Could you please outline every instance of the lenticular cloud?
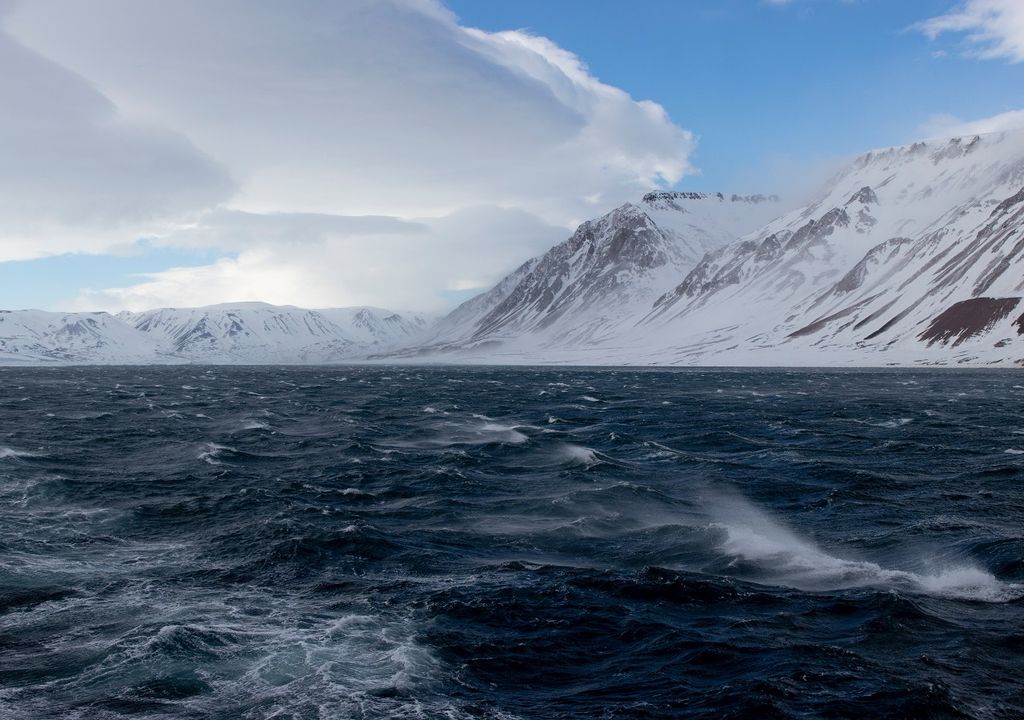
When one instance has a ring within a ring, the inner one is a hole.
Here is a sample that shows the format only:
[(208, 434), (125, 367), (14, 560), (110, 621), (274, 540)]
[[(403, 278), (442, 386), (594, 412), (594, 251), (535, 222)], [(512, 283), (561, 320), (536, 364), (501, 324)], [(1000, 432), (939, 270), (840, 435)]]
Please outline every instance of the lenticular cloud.
[[(195, 168), (176, 158), (182, 188), (209, 186), (214, 173), (220, 193), (188, 194), (161, 223), (121, 230), (125, 217), (139, 217), (150, 197), (169, 197), (159, 177), (98, 185), (115, 200), (105, 225), (111, 245), (149, 234), (170, 243), (186, 234), (200, 213), (209, 246), (227, 246), (232, 227), (219, 234), (208, 214), (220, 205), (258, 215), (273, 213), (273, 233), (253, 232), (251, 245), (273, 244), (281, 223), (293, 219), (298, 233), (309, 224), (309, 215), (387, 215), (405, 218), (441, 218), (475, 206), (517, 210), (563, 228), (662, 183), (673, 183), (689, 172), (693, 135), (673, 123), (659, 104), (638, 100), (594, 77), (578, 58), (548, 40), (519, 31), (491, 33), (464, 27), (442, 4), (420, 0), (351, 0), (347, 2), (157, 2), (153, 0), (98, 0), (87, 5), (65, 0), (41, 0), (12, 6), (3, 23), (11, 37), (51, 67), (62, 67), (83, 88), (97, 93), (117, 116), (151, 129), (147, 141), (169, 153), (160, 132), (181, 139), (175, 149), (196, 155)], [(497, 224), (469, 250), (489, 279), (510, 267), (489, 267), (487, 249), (514, 241)], [(439, 266), (423, 288), (462, 286), (471, 278), (446, 275)], [(314, 269), (328, 260), (309, 243), (293, 259)], [(25, 127), (56, 108), (20, 105)], [(38, 240), (37, 254), (78, 248), (47, 248), (53, 234)], [(381, 287), (406, 287), (398, 278), (384, 276)], [(433, 248), (438, 256), (451, 252), (442, 237)], [(90, 144), (114, 157), (119, 149)], [(1, 217), (4, 226), (25, 218)], [(515, 254), (528, 257), (532, 247)]]

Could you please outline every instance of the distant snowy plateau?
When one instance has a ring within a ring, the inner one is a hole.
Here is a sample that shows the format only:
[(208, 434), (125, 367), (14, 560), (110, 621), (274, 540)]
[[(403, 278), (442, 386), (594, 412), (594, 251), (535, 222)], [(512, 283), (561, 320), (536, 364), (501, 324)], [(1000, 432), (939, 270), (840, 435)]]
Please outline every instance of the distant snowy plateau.
[(253, 303), (120, 314), (20, 311), (0, 313), (0, 364), (197, 362), (204, 363), (320, 363), (359, 360), (394, 362), (837, 366), (932, 365), (1024, 365), (1024, 130), (908, 145), (870, 152), (853, 161), (825, 185), (810, 204), (781, 216), (775, 196), (657, 191), (581, 225), (572, 236), (539, 257), (530, 259), (494, 286), (435, 322), (423, 315), (366, 308), (310, 310)]

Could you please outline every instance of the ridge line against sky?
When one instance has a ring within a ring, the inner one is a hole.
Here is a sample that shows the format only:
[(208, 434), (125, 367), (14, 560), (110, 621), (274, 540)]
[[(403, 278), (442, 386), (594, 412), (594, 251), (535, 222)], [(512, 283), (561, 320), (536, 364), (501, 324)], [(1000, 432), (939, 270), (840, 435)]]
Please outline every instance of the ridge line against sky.
[(1024, 126), (1024, 4), (1015, 0), (915, 0), (897, 3), (874, 0), (653, 0), (641, 3), (583, 0), (498, 2), (413, 0), (159, 2), (155, 0), (2, 0), (0, 4), (0, 93), (7, 109), (0, 117), (0, 145), (6, 159), (0, 183), (0, 307), (116, 310), (254, 300), (311, 307), (374, 305), (440, 311), (490, 285), (519, 263), (563, 239), (575, 224), (658, 187), (783, 193), (796, 200), (851, 153), (924, 138)]

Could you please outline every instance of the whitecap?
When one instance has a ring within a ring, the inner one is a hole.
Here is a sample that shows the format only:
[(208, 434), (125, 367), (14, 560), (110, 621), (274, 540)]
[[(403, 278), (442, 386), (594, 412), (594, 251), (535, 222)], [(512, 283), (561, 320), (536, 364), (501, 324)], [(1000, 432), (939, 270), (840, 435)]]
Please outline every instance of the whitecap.
[(872, 423), (872, 425), (876, 427), (892, 429), (904, 426), (912, 422), (912, 418), (892, 418), (892, 419), (879, 423)]
[(522, 444), (528, 441), (528, 436), (517, 430), (515, 426), (508, 426), (495, 423), (485, 423), (480, 430), (491, 433), (498, 433), (504, 435), (503, 441), (512, 444)]
[(0, 459), (9, 459), (31, 457), (38, 457), (38, 454), (30, 452), (18, 450), (8, 447), (0, 446)]
[(1004, 582), (985, 570), (966, 563), (946, 565), (927, 572), (919, 572), (888, 568), (871, 561), (845, 559), (829, 553), (808, 540), (802, 538), (741, 498), (732, 497), (718, 501), (716, 511), (720, 519), (708, 527), (725, 532), (720, 547), (728, 555), (754, 563), (772, 582), (808, 590), (832, 590), (862, 587), (887, 587), (953, 599), (989, 602), (1006, 602), (1024, 597), (1024, 585)]
[(204, 444), (204, 449), (198, 454), (197, 458), (212, 465), (216, 465), (220, 464), (217, 459), (223, 452), (235, 452), (235, 449), (228, 446), (221, 445), (211, 442)]
[(584, 466), (588, 468), (593, 467), (603, 462), (596, 451), (587, 447), (569, 444), (564, 444), (560, 450), (561, 456), (570, 463)]

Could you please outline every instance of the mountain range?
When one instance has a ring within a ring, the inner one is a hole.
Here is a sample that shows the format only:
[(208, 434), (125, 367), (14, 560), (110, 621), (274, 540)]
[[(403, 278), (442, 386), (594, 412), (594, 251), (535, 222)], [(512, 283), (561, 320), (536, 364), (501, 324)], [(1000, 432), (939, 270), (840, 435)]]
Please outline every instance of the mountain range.
[[(870, 152), (856, 158), (825, 184), (811, 203), (761, 224), (759, 214), (776, 208), (771, 198), (653, 192), (638, 205), (625, 205), (597, 221), (583, 224), (573, 237), (519, 269), (486, 294), (457, 309), (415, 351), (423, 356), (448, 355), (462, 362), (705, 365), (1012, 365), (1024, 358), (1024, 168), (1024, 130), (912, 144)], [(696, 247), (706, 252), (694, 262)]]
[(1024, 130), (918, 143), (868, 152), (849, 163), (804, 206), (786, 213), (776, 196), (657, 191), (580, 225), (568, 239), (518, 267), (493, 287), (437, 320), (423, 314), (367, 308), (314, 310), (249, 303), (128, 313), (50, 313), (32, 310), (0, 312), (0, 363), (325, 363), (357, 360), (451, 362), (696, 365), (1014, 365), (1024, 361)]
[(193, 363), (216, 364), (327, 363), (358, 359), (406, 344), (422, 333), (434, 318), (414, 312), (399, 313), (371, 307), (312, 310), (252, 302), (183, 309), (167, 308), (135, 313), (59, 313), (34, 310), (0, 311), (0, 364), (150, 364)]

